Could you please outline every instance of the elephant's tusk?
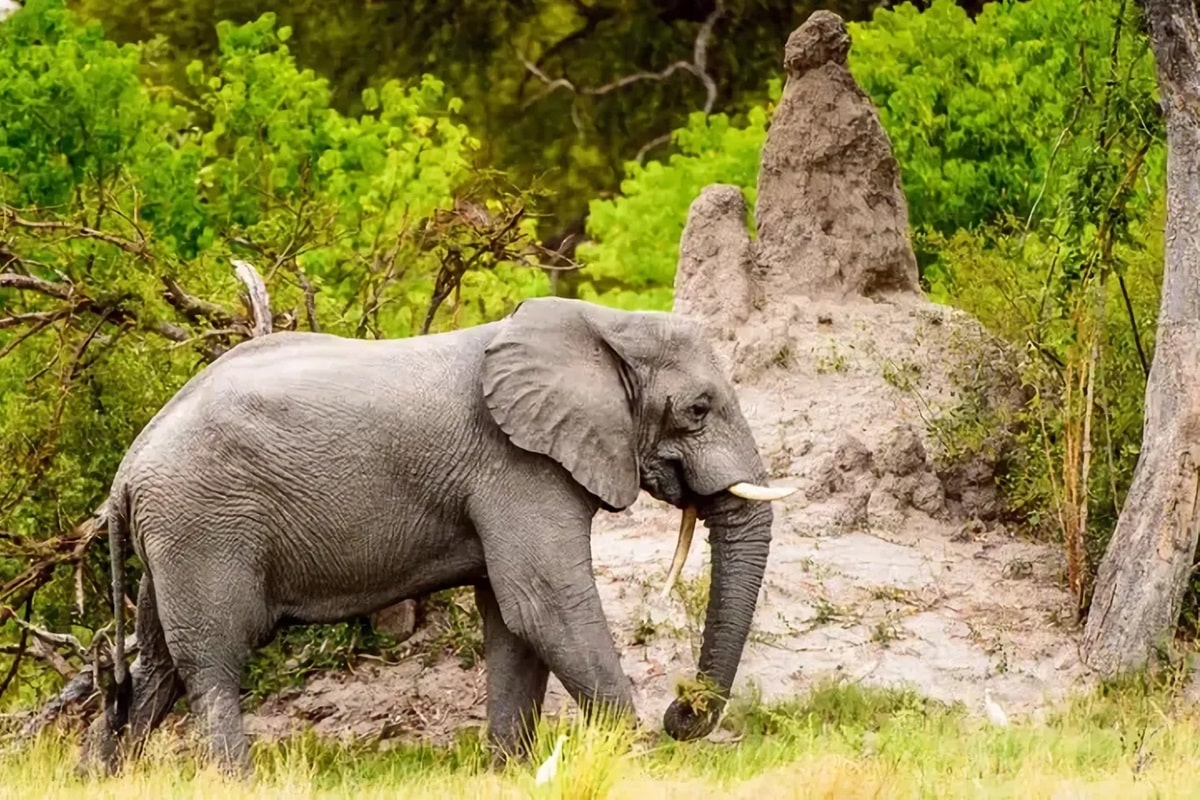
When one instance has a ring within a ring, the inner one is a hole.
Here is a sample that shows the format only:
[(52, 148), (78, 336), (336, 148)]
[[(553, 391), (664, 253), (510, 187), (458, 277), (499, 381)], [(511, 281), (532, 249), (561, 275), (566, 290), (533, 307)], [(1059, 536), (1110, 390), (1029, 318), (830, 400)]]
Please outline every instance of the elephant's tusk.
[(769, 487), (743, 482), (729, 486), (728, 491), (735, 496), (745, 499), (759, 501), (773, 501), (785, 498), (796, 492), (798, 487)]
[(677, 545), (666, 581), (661, 595), (664, 599), (669, 595), (680, 574), (690, 548), (697, 519), (697, 512), (694, 506), (689, 505), (683, 509)]

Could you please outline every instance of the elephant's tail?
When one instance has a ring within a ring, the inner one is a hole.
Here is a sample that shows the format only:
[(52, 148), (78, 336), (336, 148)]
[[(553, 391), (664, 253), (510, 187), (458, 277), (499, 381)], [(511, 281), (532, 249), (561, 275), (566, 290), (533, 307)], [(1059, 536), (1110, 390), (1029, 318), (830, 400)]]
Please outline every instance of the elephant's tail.
[[(114, 623), (113, 681), (104, 693), (110, 727), (115, 733), (123, 730), (127, 722), (132, 698), (132, 685), (125, 659), (125, 603), (126, 583), (125, 566), (130, 519), (128, 491), (126, 485), (122, 484), (113, 490), (100, 513), (107, 525), (111, 564)], [(94, 676), (99, 686), (99, 676)]]

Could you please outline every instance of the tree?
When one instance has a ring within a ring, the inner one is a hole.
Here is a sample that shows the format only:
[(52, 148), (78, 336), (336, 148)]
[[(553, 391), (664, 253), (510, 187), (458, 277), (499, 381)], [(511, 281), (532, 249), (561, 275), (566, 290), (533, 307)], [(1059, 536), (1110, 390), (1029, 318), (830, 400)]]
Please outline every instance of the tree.
[(1200, 530), (1200, 3), (1195, 0), (1146, 0), (1145, 5), (1167, 133), (1167, 210), (1165, 264), (1155, 353), (1146, 389), (1143, 442), (1129, 495), (1099, 569), (1085, 634), (1085, 657), (1090, 666), (1108, 676), (1147, 665), (1172, 636), (1191, 574)]

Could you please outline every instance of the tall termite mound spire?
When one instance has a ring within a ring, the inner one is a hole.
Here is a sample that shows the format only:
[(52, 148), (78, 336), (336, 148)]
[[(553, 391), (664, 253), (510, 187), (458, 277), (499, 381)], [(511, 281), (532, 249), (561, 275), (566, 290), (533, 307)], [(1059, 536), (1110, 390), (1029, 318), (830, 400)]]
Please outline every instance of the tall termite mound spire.
[(892, 297), (918, 293), (918, 273), (908, 231), (908, 209), (891, 143), (868, 96), (859, 88), (845, 65), (851, 42), (842, 19), (829, 11), (817, 11), (787, 39), (783, 64), (788, 75), (782, 97), (772, 119), (762, 155), (755, 212), (758, 233), (757, 259), (768, 294), (783, 293), (835, 299)]
[[(928, 302), (920, 291), (899, 167), (874, 107), (846, 67), (851, 42), (843, 21), (833, 13), (818, 10), (787, 38), (783, 63), (788, 78), (762, 150), (755, 215), (757, 238), (750, 237), (747, 203), (740, 187), (722, 184), (707, 185), (692, 203), (681, 241), (675, 281), (675, 310), (707, 325), (716, 351), (756, 415), (774, 404), (788, 405), (786, 432), (769, 436), (796, 439), (793, 452), (810, 452), (787, 467), (812, 480), (812, 498), (839, 495), (852, 513), (838, 515), (859, 523), (872, 507), (876, 520), (910, 508), (938, 515), (946, 504), (988, 519), (1000, 511), (994, 477), (1001, 459), (994, 455), (973, 455), (931, 477), (930, 465), (944, 443), (923, 425), (930, 413), (954, 415), (968, 393), (980, 408), (999, 408), (1021, 400), (1003, 346), (966, 314)], [(921, 439), (919, 467), (890, 470), (882, 466), (896, 441), (911, 443)], [(965, 380), (984, 364), (995, 365), (986, 381)]]

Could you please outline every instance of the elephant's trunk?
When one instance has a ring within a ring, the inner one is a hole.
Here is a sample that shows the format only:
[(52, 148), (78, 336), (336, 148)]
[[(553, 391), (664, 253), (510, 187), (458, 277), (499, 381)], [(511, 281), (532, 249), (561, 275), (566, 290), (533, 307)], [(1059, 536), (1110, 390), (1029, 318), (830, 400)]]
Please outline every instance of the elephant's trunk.
[(769, 502), (745, 500), (724, 492), (716, 497), (702, 512), (709, 535), (712, 559), (710, 589), (697, 680), (683, 687), (664, 715), (664, 729), (676, 740), (687, 740), (707, 736), (716, 725), (733, 683), (748, 635), (769, 553), (773, 512)]

